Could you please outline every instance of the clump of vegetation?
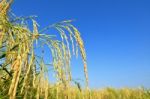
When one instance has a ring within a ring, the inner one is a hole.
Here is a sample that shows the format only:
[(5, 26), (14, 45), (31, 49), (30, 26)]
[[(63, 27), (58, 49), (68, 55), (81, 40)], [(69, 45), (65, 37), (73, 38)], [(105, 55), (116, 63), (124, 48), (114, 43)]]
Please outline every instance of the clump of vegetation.
[[(1, 95), (14, 99), (16, 97), (22, 96), (27, 99), (27, 96), (31, 96), (31, 98), (33, 98), (31, 94), (32, 91), (35, 95), (33, 96), (39, 99), (41, 96), (47, 99), (48, 95), (49, 86), (48, 73), (48, 66), (44, 61), (44, 57), (38, 56), (37, 55), (35, 51), (35, 49), (37, 49), (46, 46), (50, 49), (52, 57), (52, 61), (50, 65), (52, 66), (55, 73), (56, 82), (55, 89), (57, 94), (60, 88), (67, 89), (68, 89), (72, 80), (70, 65), (70, 60), (72, 55), (70, 49), (71, 46), (72, 48), (74, 55), (78, 55), (78, 49), (79, 47), (82, 57), (82, 58), (84, 65), (84, 69), (86, 81), (86, 86), (88, 86), (88, 80), (86, 60), (86, 56), (83, 42), (79, 32), (71, 23), (71, 20), (63, 21), (49, 26), (39, 31), (37, 22), (35, 21), (33, 17), (27, 17), (27, 18), (14, 16), (11, 12), (9, 12), (10, 5), (12, 4), (13, 0), (2, 0), (0, 3), (0, 61), (1, 59), (0, 67), (1, 65), (0, 72), (0, 84), (5, 86), (1, 86)], [(44, 34), (45, 30), (49, 29), (50, 28), (55, 28), (61, 36), (61, 40), (59, 40), (53, 35), (48, 35)], [(33, 23), (33, 31), (29, 28), (26, 19), (31, 19)], [(70, 44), (71, 41), (71, 45)]]
[[(119, 90), (108, 88), (101, 90), (88, 90), (88, 77), (86, 59), (86, 55), (84, 47), (83, 41), (78, 30), (71, 24), (72, 20), (63, 21), (49, 26), (40, 31), (38, 28), (38, 23), (34, 20), (34, 16), (24, 17), (17, 17), (9, 10), (13, 0), (1, 0), (0, 3), (0, 99), (59, 99), (146, 99), (150, 98), (150, 91), (142, 89), (119, 89)], [(72, 55), (78, 56), (78, 49), (80, 50), (84, 66), (86, 88), (82, 89), (79, 83), (75, 81), (73, 81), (71, 73), (70, 62)], [(44, 52), (41, 48), (46, 46), (49, 48), (52, 56), (52, 61), (47, 64), (44, 60), (44, 55), (38, 56), (37, 52), (43, 54)], [(45, 34), (46, 30), (52, 28), (56, 29), (60, 35), (61, 40), (57, 39), (55, 35), (49, 35)], [(50, 84), (48, 75), (50, 66), (53, 70), (53, 74), (55, 75), (56, 81), (54, 84)], [(28, 23), (28, 19), (32, 20), (33, 26), (33, 30), (31, 30)], [(71, 85), (72, 81), (76, 84), (77, 87)]]
[(150, 90), (141, 88), (136, 89), (126, 88), (119, 89), (109, 88), (104, 88), (106, 89), (96, 90), (92, 90), (90, 93), (90, 97), (92, 97), (88, 99), (149, 99), (150, 97)]

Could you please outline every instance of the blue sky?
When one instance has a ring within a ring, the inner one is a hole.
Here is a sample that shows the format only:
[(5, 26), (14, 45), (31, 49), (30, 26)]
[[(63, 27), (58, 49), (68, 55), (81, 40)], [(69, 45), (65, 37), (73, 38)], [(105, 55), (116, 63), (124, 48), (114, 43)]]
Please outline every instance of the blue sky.
[[(141, 0), (13, 0), (15, 1), (12, 7), (14, 13), (19, 16), (23, 16), (36, 15), (38, 16), (37, 21), (40, 25), (40, 29), (50, 24), (58, 22), (63, 20), (70, 19), (75, 19), (76, 21), (72, 23), (80, 30), (82, 37), (84, 41), (87, 54), (88, 67), (90, 87), (93, 88), (99, 88), (108, 86), (120, 88), (121, 87), (135, 87), (144, 86), (150, 88), (150, 5), (150, 0)], [(73, 57), (72, 64), (72, 70), (74, 77), (74, 79), (79, 78), (83, 79), (83, 65), (79, 57), (76, 61)]]

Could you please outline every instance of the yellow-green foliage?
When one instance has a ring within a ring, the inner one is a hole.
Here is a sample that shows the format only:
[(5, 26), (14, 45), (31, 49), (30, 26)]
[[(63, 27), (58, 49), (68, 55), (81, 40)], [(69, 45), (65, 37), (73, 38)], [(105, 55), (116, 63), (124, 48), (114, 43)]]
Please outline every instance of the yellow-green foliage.
[[(44, 61), (44, 57), (43, 56), (39, 56), (38, 57), (34, 50), (40, 47), (48, 46), (51, 52), (52, 58), (52, 64), (56, 80), (56, 85), (61, 85), (61, 87), (66, 89), (70, 86), (70, 82), (72, 81), (70, 65), (70, 61), (72, 56), (70, 49), (71, 46), (74, 54), (74, 51), (78, 52), (78, 47), (79, 47), (83, 61), (84, 65), (84, 69), (86, 81), (86, 86), (88, 86), (88, 80), (86, 60), (86, 56), (83, 42), (79, 32), (71, 23), (71, 20), (65, 21), (60, 22), (49, 26), (39, 31), (38, 29), (38, 25), (35, 20), (31, 17), (16, 17), (13, 13), (9, 11), (10, 5), (12, 4), (13, 0), (1, 0), (0, 3), (0, 62), (1, 60), (0, 67), (0, 83), (5, 86), (1, 86), (1, 92), (4, 96), (5, 95), (11, 99), (14, 99), (18, 96), (23, 96), (23, 98), (27, 98), (31, 93), (33, 91), (37, 99), (39, 99), (42, 94), (44, 98), (47, 99), (48, 95), (48, 88), (49, 84), (48, 75), (48, 67)], [(61, 41), (55, 37), (56, 36), (43, 34), (48, 28), (53, 28), (57, 30), (61, 37)], [(33, 32), (32, 30), (28, 28), (27, 19), (28, 19), (32, 20), (33, 24)], [(59, 90), (59, 86), (55, 86), (57, 90)], [(76, 43), (77, 47), (75, 49), (74, 47)], [(71, 45), (70, 44), (71, 41)]]
[(119, 89), (108, 88), (100, 90), (95, 90), (91, 92), (91, 96), (92, 98), (90, 99), (149, 99), (150, 97), (150, 90), (142, 89), (141, 88), (137, 89), (133, 89), (127, 88)]
[[(70, 63), (73, 51), (73, 55), (78, 55), (78, 48), (80, 50), (84, 66), (84, 70), (85, 76), (86, 87), (88, 87), (88, 78), (86, 60), (86, 55), (84, 47), (83, 41), (78, 30), (71, 24), (71, 20), (64, 21), (51, 25), (47, 27), (42, 30), (38, 30), (38, 23), (34, 20), (34, 16), (24, 17), (17, 17), (9, 10), (11, 3), (12, 5), (13, 0), (0, 0), (0, 99), (59, 99), (150, 99), (150, 92), (146, 90), (142, 90), (136, 89), (137, 90), (129, 89), (122, 89), (118, 90), (109, 88), (102, 90), (97, 90), (81, 89), (80, 84), (76, 82), (76, 87), (71, 85), (72, 78), (71, 74)], [(48, 66), (44, 61), (44, 56), (38, 56), (35, 50), (42, 47), (46, 46), (50, 49), (52, 57), (52, 61)], [(53, 68), (56, 80), (54, 84), (49, 83), (48, 70), (49, 65)], [(57, 39), (55, 35), (49, 35), (45, 34), (46, 30), (50, 28), (53, 28), (57, 30), (61, 37), (61, 40)], [(27, 23), (29, 18), (33, 23), (33, 30), (29, 29)], [(70, 51), (70, 47), (72, 47), (72, 51)]]

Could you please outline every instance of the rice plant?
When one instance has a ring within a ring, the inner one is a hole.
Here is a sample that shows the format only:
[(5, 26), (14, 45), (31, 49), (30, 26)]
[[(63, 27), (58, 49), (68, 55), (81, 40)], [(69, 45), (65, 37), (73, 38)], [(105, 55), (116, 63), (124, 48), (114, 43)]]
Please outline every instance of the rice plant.
[[(125, 88), (119, 89), (107, 88), (99, 90), (98, 89), (94, 90), (88, 90), (88, 75), (87, 70), (86, 55), (84, 46), (83, 41), (77, 28), (71, 24), (72, 20), (68, 20), (53, 24), (48, 26), (41, 30), (39, 30), (39, 25), (35, 20), (35, 16), (22, 17), (18, 17), (10, 11), (10, 7), (14, 0), (0, 0), (0, 99), (60, 99), (150, 99), (150, 90), (142, 88), (140, 89), (135, 89)], [(85, 82), (86, 88), (82, 89), (80, 83), (72, 79), (71, 68), (71, 59), (73, 55), (78, 56), (78, 51), (80, 51), (83, 63), (85, 78)], [(47, 63), (44, 56), (44, 50), (40, 50), (46, 46), (48, 48), (51, 54), (52, 60)], [(50, 83), (48, 72), (53, 73), (57, 81), (54, 84)], [(55, 29), (60, 36), (60, 40), (58, 35), (51, 35), (47, 34), (47, 30), (51, 29)], [(33, 29), (29, 26), (29, 20), (32, 21), (32, 25)], [(75, 82), (73, 83), (77, 86), (73, 86), (71, 82)], [(52, 68), (53, 71), (49, 71), (49, 68)], [(43, 55), (38, 55), (39, 52)]]
[[(48, 46), (51, 52), (52, 58), (53, 58), (51, 64), (55, 73), (55, 78), (57, 79), (56, 84), (56, 91), (58, 91), (59, 87), (63, 87), (61, 88), (66, 89), (70, 86), (70, 83), (72, 80), (70, 65), (70, 61), (73, 54), (71, 53), (70, 48), (71, 46), (73, 51), (73, 52), (76, 56), (78, 53), (78, 48), (80, 50), (84, 66), (84, 69), (86, 81), (86, 85), (88, 88), (88, 77), (87, 72), (86, 55), (83, 42), (79, 32), (71, 23), (71, 20), (64, 21), (54, 24), (51, 25), (41, 30), (38, 29), (38, 25), (37, 23), (32, 16), (26, 17), (17, 17), (9, 10), (13, 0), (1, 0), (0, 5), (0, 61), (1, 59), (0, 67), (1, 65), (0, 78), (1, 84), (5, 84), (8, 83), (7, 86), (2, 86), (1, 88), (2, 92), (1, 93), (7, 97), (10, 97), (10, 99), (15, 99), (15, 98), (20, 96), (26, 99), (27, 97), (39, 99), (41, 97), (45, 97), (43, 98), (47, 99), (48, 95), (49, 86), (48, 75), (48, 70), (47, 72), (48, 67), (44, 61), (43, 57), (40, 57), (36, 55), (35, 49), (40, 48), (38, 47)], [(45, 30), (49, 29), (53, 28), (57, 30), (61, 37), (61, 40), (57, 39), (56, 37), (57, 36), (44, 34)], [(28, 26), (27, 19), (28, 19), (32, 20), (33, 26), (33, 30), (31, 30)], [(30, 96), (30, 92), (35, 92), (35, 96), (31, 95)]]

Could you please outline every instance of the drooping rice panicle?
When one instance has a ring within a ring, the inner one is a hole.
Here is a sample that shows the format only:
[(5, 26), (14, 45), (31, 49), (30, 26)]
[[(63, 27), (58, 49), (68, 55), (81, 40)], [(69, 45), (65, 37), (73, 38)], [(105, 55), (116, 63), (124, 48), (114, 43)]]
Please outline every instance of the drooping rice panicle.
[[(86, 82), (88, 80), (87, 75), (86, 61), (86, 57), (82, 39), (81, 38), (78, 31), (72, 26), (70, 22), (72, 22), (71, 20), (63, 21), (49, 26), (45, 28), (39, 32), (38, 27), (39, 26), (35, 20), (34, 21), (34, 17), (28, 16), (30, 17), (17, 17), (15, 14), (11, 15), (12, 11), (9, 11), (10, 5), (12, 4), (13, 0), (1, 0), (0, 3), (0, 50), (4, 50), (0, 54), (0, 60), (2, 60), (2, 66), (5, 71), (4, 78), (6, 73), (6, 78), (4, 79), (8, 80), (10, 86), (7, 92), (10, 98), (15, 99), (17, 95), (24, 96), (24, 98), (32, 97), (28, 91), (34, 91), (35, 89), (36, 96), (35, 96), (37, 99), (43, 97), (40, 95), (42, 95), (47, 99), (49, 95), (47, 86), (49, 85), (47, 78), (48, 73), (46, 73), (48, 69), (48, 65), (45, 65), (44, 57), (44, 53), (39, 57), (35, 54), (39, 54), (43, 52), (37, 53), (37, 49), (39, 51), (46, 46), (50, 49), (52, 57), (52, 64), (53, 70), (53, 74), (55, 74), (57, 87), (57, 98), (59, 98), (60, 88), (64, 88), (68, 90), (67, 88), (69, 88), (72, 78), (71, 71), (71, 64), (70, 66), (72, 54), (73, 52), (73, 55), (77, 54), (79, 48), (75, 48), (75, 44), (80, 48), (81, 54), (84, 61), (84, 70), (86, 78)], [(43, 34), (46, 30), (50, 28), (55, 28), (61, 36), (61, 40), (57, 40), (56, 36), (47, 34)], [(28, 20), (30, 19), (33, 23), (33, 31), (31, 31), (28, 25)], [(68, 98), (68, 93), (64, 96)], [(45, 85), (39, 84), (41, 83), (45, 83)], [(70, 50), (72, 50), (72, 53), (71, 52)]]

